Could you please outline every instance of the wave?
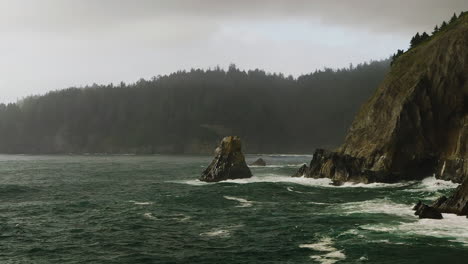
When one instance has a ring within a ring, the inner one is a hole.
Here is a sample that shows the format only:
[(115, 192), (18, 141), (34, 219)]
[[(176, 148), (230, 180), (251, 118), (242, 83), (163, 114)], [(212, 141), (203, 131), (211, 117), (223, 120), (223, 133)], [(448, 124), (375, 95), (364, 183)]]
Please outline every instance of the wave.
[(135, 205), (150, 205), (154, 203), (150, 202), (139, 202), (131, 200), (129, 202), (133, 203)]
[(224, 196), (225, 199), (230, 200), (236, 201), (240, 203), (241, 204), (235, 207), (250, 207), (254, 204), (253, 203), (252, 201), (245, 200), (247, 199), (240, 198), (229, 196)]
[(457, 188), (459, 185), (458, 183), (454, 183), (450, 181), (440, 180), (435, 178), (435, 176), (433, 176), (424, 179), (417, 184), (412, 187), (414, 188), (405, 190), (405, 191), (412, 192), (426, 191), (433, 192), (442, 190), (453, 189)]
[(325, 254), (319, 255), (313, 255), (309, 257), (320, 263), (325, 264), (333, 264), (339, 261), (346, 259), (346, 255), (340, 250), (334, 247), (334, 243), (332, 239), (328, 237), (326, 237), (322, 239), (317, 243), (313, 244), (302, 244), (298, 246), (301, 248), (305, 248), (321, 252), (326, 252)]
[(275, 174), (267, 174), (260, 176), (255, 176), (250, 178), (244, 179), (237, 179), (224, 181), (224, 183), (248, 184), (251, 183), (261, 183), (265, 182), (274, 183), (290, 183), (302, 185), (307, 186), (335, 188), (391, 188), (408, 186), (415, 183), (413, 182), (404, 182), (391, 184), (387, 183), (378, 183), (364, 184), (346, 183), (340, 186), (332, 185), (332, 180), (327, 178), (321, 178), (317, 179), (313, 178), (299, 177), (284, 176)]
[(359, 202), (353, 202), (341, 204), (338, 213), (343, 213), (347, 215), (352, 214), (360, 214), (364, 213), (371, 214), (389, 214), (401, 216), (409, 216), (414, 217), (414, 213), (411, 206), (405, 204), (401, 204), (393, 202), (387, 199), (376, 199), (372, 200), (368, 200)]
[(231, 235), (229, 230), (217, 229), (211, 231), (203, 233), (200, 233), (200, 236), (215, 237), (230, 237), (230, 235)]
[(227, 238), (231, 236), (232, 232), (238, 229), (243, 227), (243, 225), (232, 225), (234, 226), (229, 226), (218, 228), (211, 229), (210, 231), (201, 233), (198, 235), (205, 237), (210, 237)]
[(318, 187), (337, 188), (393, 188), (409, 186), (414, 184), (416, 182), (403, 182), (390, 184), (388, 183), (373, 183), (369, 184), (357, 183), (359, 184), (351, 183), (346, 183), (340, 186), (332, 185), (331, 179), (325, 178), (318, 178), (320, 179), (301, 177), (294, 177), (275, 174), (269, 173), (270, 174), (265, 174), (243, 179), (235, 179), (229, 180), (213, 183), (209, 183), (197, 180), (193, 180), (171, 181), (169, 182), (175, 183), (179, 183), (191, 185), (196, 186), (201, 186), (213, 184), (224, 184), (229, 183), (240, 184), (263, 183), (289, 183), (301, 185), (306, 186)]
[(411, 222), (401, 223), (397, 225), (364, 225), (360, 228), (367, 230), (383, 232), (399, 233), (402, 235), (408, 235), (406, 234), (414, 235), (429, 236), (448, 239), (453, 242), (461, 243), (468, 247), (468, 219), (464, 216), (459, 216), (452, 214), (443, 214), (444, 218), (440, 220), (432, 219), (418, 219), (417, 221)]
[(144, 217), (148, 219), (155, 220), (158, 218), (156, 217), (151, 213), (147, 212), (143, 214)]

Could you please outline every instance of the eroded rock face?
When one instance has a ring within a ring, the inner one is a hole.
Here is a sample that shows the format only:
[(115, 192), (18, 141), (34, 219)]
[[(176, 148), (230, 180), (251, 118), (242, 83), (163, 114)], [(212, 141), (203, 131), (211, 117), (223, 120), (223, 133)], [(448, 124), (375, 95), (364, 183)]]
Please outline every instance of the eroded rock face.
[(256, 161), (251, 164), (251, 165), (256, 166), (266, 166), (266, 162), (261, 158), (258, 158)]
[(468, 176), (468, 15), (464, 15), (451, 29), (437, 35), (428, 41), (407, 52), (396, 60), (384, 81), (367, 103), (362, 106), (351, 127), (342, 146), (334, 152), (320, 150), (316, 152), (310, 165), (307, 177), (327, 177), (336, 181), (369, 182), (391, 182), (418, 179), (435, 174), (439, 178), (460, 182)]
[(439, 212), (444, 213), (451, 213), (459, 215), (468, 215), (468, 179), (465, 179), (463, 183), (457, 188), (452, 196), (448, 198), (444, 197), (439, 198), (433, 205)]
[(228, 136), (223, 139), (215, 151), (215, 157), (209, 166), (204, 170), (200, 179), (201, 181), (210, 182), (216, 182), (231, 179), (249, 178), (253, 176), (245, 161), (245, 158), (241, 149), (241, 141), (239, 137), (233, 136)]

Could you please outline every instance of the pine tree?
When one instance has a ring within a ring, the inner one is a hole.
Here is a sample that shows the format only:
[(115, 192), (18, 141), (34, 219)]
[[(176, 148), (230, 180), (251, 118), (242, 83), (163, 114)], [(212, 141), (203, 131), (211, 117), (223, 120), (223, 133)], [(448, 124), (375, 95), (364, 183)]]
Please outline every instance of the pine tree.
[(456, 21), (458, 18), (455, 12), (454, 14), (450, 20), (449, 24), (450, 23), (451, 24), (455, 22), (456, 22)]
[(435, 34), (439, 32), (439, 28), (438, 25), (436, 25), (433, 32), (431, 33), (434, 34)]
[(419, 33), (419, 31), (412, 39), (410, 43), (411, 47), (412, 48), (416, 46), (420, 43), (421, 39), (421, 37)]
[(440, 30), (444, 30), (447, 26), (447, 24), (444, 20), (440, 28)]
[(430, 37), (426, 32), (422, 32), (424, 33), (421, 35), (420, 43), (430, 38)]

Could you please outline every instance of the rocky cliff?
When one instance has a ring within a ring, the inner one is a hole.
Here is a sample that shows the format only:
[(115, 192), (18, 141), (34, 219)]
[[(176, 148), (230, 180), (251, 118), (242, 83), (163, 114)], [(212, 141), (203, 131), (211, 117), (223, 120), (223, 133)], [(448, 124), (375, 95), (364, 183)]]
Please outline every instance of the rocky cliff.
[(360, 109), (346, 137), (345, 142), (339, 149), (333, 152), (317, 150), (310, 165), (303, 174), (308, 177), (328, 177), (339, 183), (346, 181), (359, 182), (394, 182), (400, 180), (421, 178), (435, 173), (438, 178), (460, 182), (468, 176), (468, 15), (465, 14), (449, 27), (399, 57), (394, 63), (391, 70), (373, 96)]
[(215, 151), (215, 156), (213, 160), (209, 166), (204, 170), (200, 179), (201, 181), (212, 182), (216, 182), (230, 179), (249, 178), (253, 176), (245, 161), (245, 158), (242, 152), (241, 145), (241, 141), (239, 137), (233, 136), (228, 136), (223, 139), (218, 146)]

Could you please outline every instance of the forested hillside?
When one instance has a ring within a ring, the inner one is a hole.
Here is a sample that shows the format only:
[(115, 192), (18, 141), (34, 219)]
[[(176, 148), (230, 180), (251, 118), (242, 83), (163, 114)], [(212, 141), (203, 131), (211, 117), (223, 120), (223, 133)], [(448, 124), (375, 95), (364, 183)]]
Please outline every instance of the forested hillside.
[(0, 105), (0, 153), (180, 153), (211, 153), (218, 140), (225, 135), (240, 135), (244, 142), (244, 148), (247, 153), (311, 153), (315, 147), (332, 147), (340, 144), (358, 108), (373, 92), (389, 69), (389, 59), (337, 70), (327, 69), (295, 78), (265, 72), (260, 70), (242, 71), (231, 65), (228, 70), (219, 69), (182, 71), (165, 76), (159, 76), (149, 80), (141, 80), (133, 84), (101, 85), (79, 88), (70, 88), (24, 99), (15, 104)]

